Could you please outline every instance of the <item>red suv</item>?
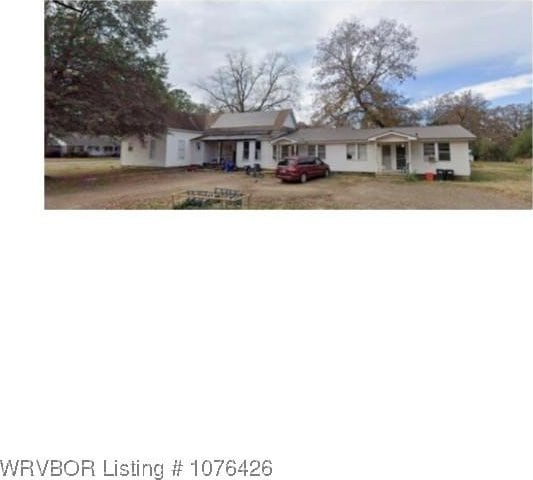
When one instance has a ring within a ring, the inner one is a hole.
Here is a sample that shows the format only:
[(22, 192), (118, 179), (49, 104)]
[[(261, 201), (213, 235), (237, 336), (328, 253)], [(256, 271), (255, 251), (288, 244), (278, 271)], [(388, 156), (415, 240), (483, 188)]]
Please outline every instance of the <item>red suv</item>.
[(309, 179), (317, 177), (328, 177), (330, 173), (329, 166), (317, 157), (295, 156), (285, 158), (279, 162), (276, 171), (276, 177), (284, 181), (299, 181), (304, 184)]

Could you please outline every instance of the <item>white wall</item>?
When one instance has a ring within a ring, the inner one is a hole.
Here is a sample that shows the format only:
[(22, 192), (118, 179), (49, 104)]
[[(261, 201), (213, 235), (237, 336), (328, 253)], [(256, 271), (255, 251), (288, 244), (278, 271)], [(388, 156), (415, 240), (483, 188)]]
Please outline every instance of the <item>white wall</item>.
[(239, 168), (244, 168), (247, 166), (252, 166), (256, 163), (263, 163), (255, 160), (255, 140), (249, 141), (249, 155), (248, 160), (244, 160), (243, 157), (244, 145), (244, 141), (236, 141), (236, 166)]
[(271, 169), (275, 169), (277, 166), (277, 161), (272, 158), (273, 150), (271, 143), (268, 141), (262, 141), (261, 146), (261, 164), (262, 168)]
[(416, 173), (422, 174), (427, 172), (436, 173), (436, 169), (453, 169), (455, 174), (461, 176), (470, 176), (471, 172), (471, 167), (469, 159), (469, 145), (467, 141), (460, 141), (456, 142), (450, 142), (450, 161), (424, 161), (423, 156), (423, 144), (418, 142), (412, 144), (413, 149), (412, 160), (412, 170)]
[[(167, 137), (166, 160), (165, 167), (185, 166), (194, 163), (201, 164), (201, 158), (196, 151), (196, 147), (195, 142), (191, 141), (194, 138), (199, 136), (201, 132), (194, 132), (182, 130), (169, 129)], [(178, 144), (179, 140), (185, 141), (185, 159), (178, 159)], [(193, 163), (193, 158), (198, 161)]]
[(326, 145), (326, 156), (325, 161), (330, 167), (331, 171), (360, 172), (377, 172), (376, 151), (376, 145), (371, 143), (372, 144), (367, 144), (367, 161), (357, 160), (351, 160), (347, 159), (347, 144), (334, 144)]
[[(143, 144), (138, 137), (134, 136), (124, 138), (121, 144), (121, 165), (126, 166), (140, 166), (165, 167), (166, 151), (166, 136), (158, 138), (156, 137), (146, 136)], [(150, 143), (153, 138), (155, 141), (155, 150), (152, 158), (150, 158)]]
[(296, 128), (296, 125), (293, 120), (292, 115), (289, 114), (285, 120), (283, 124), (284, 127), (292, 128)]

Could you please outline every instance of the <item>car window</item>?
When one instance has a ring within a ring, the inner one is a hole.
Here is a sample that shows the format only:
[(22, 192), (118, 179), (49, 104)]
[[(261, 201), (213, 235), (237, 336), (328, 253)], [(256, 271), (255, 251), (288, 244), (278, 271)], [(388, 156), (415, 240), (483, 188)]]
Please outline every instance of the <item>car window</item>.
[(281, 166), (287, 166), (289, 164), (289, 160), (290, 159), (286, 158), (278, 162), (278, 165)]
[(322, 160), (320, 158), (316, 157), (315, 160), (315, 164), (319, 165), (323, 164)]

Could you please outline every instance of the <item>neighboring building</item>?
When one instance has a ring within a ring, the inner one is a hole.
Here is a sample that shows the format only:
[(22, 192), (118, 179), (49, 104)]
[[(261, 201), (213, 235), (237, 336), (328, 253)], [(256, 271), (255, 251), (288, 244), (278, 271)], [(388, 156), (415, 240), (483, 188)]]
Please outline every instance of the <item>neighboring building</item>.
[(381, 173), (391, 171), (407, 171), (417, 173), (435, 173), (437, 169), (453, 169), (457, 176), (470, 176), (469, 142), (475, 139), (474, 135), (459, 125), (370, 129), (338, 128), (298, 128), (292, 109), (268, 112), (224, 113), (216, 116), (180, 113), (169, 122), (167, 134), (160, 137), (147, 137), (142, 141), (136, 137), (128, 137), (122, 141), (122, 165), (154, 166), (159, 167), (184, 166), (193, 164), (218, 163), (230, 161), (241, 167), (258, 163), (264, 168), (274, 168), (280, 159), (289, 155), (309, 155), (321, 157), (334, 171)]
[(120, 142), (113, 137), (104, 135), (98, 136), (92, 136), (73, 133), (59, 137), (54, 135), (50, 135), (46, 149), (46, 156), (58, 156), (62, 157), (67, 156), (73, 157), (78, 156), (84, 157), (88, 156), (93, 157), (109, 157), (111, 156), (120, 157)]

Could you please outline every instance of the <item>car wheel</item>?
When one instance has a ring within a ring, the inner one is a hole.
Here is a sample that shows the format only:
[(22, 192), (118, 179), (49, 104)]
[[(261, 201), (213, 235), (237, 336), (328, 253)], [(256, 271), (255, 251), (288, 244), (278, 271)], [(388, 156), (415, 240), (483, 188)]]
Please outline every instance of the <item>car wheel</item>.
[(329, 177), (330, 173), (329, 169), (326, 169), (324, 174), (324, 178), (325, 176), (326, 178)]
[(307, 180), (307, 175), (304, 173), (302, 173), (300, 177), (300, 181), (301, 183), (305, 183)]

